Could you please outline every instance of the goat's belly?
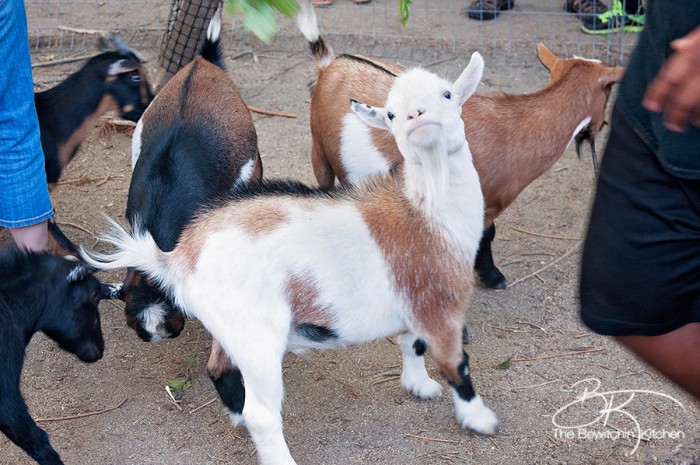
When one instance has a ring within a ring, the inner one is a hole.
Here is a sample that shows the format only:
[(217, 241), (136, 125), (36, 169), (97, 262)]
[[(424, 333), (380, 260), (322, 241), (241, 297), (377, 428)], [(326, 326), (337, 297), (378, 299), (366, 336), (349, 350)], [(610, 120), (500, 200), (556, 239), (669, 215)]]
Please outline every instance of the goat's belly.
[(399, 311), (393, 311), (382, 315), (383, 312), (376, 312), (373, 317), (367, 312), (357, 312), (363, 314), (362, 321), (360, 319), (344, 318), (337, 325), (325, 327), (307, 324), (293, 325), (289, 333), (288, 350), (298, 354), (313, 349), (324, 349), (344, 347), (361, 344), (407, 331), (406, 322)]

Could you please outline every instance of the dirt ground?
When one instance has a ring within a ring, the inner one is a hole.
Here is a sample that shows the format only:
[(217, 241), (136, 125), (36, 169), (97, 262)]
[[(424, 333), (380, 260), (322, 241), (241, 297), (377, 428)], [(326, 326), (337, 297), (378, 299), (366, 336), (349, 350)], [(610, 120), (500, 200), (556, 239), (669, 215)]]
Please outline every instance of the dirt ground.
[[(293, 456), (301, 464), (599, 464), (644, 463), (683, 464), (700, 463), (700, 405), (610, 340), (591, 333), (579, 321), (577, 313), (577, 270), (594, 179), (590, 158), (577, 159), (571, 147), (554, 167), (523, 192), (514, 205), (499, 218), (494, 257), (513, 285), (505, 291), (476, 290), (467, 314), (472, 340), (468, 345), (475, 387), (502, 421), (500, 434), (485, 438), (457, 427), (450, 394), (428, 402), (417, 400), (399, 386), (400, 352), (393, 338), (350, 349), (311, 353), (303, 357), (288, 355), (284, 365), (286, 396), (283, 411), (285, 434)], [(232, 427), (204, 370), (211, 338), (197, 321), (189, 321), (181, 337), (147, 345), (124, 324), (121, 303), (101, 303), (106, 350), (102, 361), (85, 366), (41, 334), (28, 346), (22, 388), (31, 411), (67, 464), (256, 464), (255, 449), (245, 429)], [(247, 55), (226, 65), (249, 105), (297, 115), (295, 119), (254, 114), (266, 177), (291, 177), (314, 184), (309, 161), (308, 71), (305, 50), (294, 53), (267, 52), (256, 62)], [(104, 213), (123, 222), (130, 173), (130, 141), (129, 132), (103, 124), (86, 142), (52, 194), (58, 222), (76, 242), (101, 248), (96, 237), (105, 228)], [(540, 87), (548, 79), (544, 68), (521, 69), (513, 75), (487, 66), (480, 91), (526, 92)], [(0, 464), (32, 464), (21, 450), (0, 436)], [(51, 82), (70, 69), (36, 68), (35, 81)], [(455, 79), (466, 60), (453, 60), (433, 69)], [(586, 388), (593, 390), (592, 379), (600, 380), (600, 395), (585, 402), (576, 402)], [(181, 377), (190, 381), (189, 388), (166, 392), (166, 386)], [(121, 280), (121, 272), (99, 274), (107, 283)], [(158, 47), (143, 50), (155, 67)], [(597, 413), (607, 405), (612, 412), (606, 418)], [(437, 369), (429, 360), (429, 371), (439, 380)], [(0, 244), (9, 242), (9, 235), (3, 230)], [(646, 433), (638, 446), (636, 436), (640, 430)], [(598, 148), (604, 147), (605, 133), (598, 139)]]

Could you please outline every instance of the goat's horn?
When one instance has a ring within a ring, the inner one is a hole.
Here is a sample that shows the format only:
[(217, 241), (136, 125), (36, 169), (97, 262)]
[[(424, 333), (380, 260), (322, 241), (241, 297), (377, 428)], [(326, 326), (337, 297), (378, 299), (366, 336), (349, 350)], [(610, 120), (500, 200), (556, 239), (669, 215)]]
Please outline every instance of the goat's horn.
[(121, 37), (114, 33), (110, 33), (110, 40), (121, 54), (125, 55), (132, 54), (137, 58), (140, 63), (146, 63), (147, 61), (141, 53), (134, 49), (129, 47), (125, 41)]
[(82, 281), (84, 279), (95, 272), (95, 269), (91, 267), (84, 264), (80, 263), (71, 270), (66, 279), (69, 283)]

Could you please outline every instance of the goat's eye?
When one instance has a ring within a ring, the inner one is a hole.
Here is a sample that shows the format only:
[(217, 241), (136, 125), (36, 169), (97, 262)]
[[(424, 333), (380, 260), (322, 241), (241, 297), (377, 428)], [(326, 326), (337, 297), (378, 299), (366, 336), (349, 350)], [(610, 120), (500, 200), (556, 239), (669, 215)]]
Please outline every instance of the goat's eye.
[(451, 98), (451, 94), (450, 91), (446, 91), (443, 93), (443, 97), (448, 100), (452, 99)]
[(395, 117), (395, 116), (392, 112), (388, 112), (387, 114), (387, 118), (392, 122)]
[(137, 83), (139, 83), (141, 79), (140, 77), (141, 76), (135, 75), (131, 77), (131, 81)]

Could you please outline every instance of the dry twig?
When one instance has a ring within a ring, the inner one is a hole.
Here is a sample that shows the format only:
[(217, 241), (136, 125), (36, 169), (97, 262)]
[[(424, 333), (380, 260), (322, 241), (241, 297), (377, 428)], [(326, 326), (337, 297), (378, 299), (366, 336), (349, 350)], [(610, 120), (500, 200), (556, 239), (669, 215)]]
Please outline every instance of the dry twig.
[(107, 31), (100, 30), (96, 29), (86, 29), (76, 28), (65, 26), (58, 26), (58, 30), (67, 32), (71, 32), (79, 34), (97, 35), (101, 35), (105, 37), (108, 35)]
[(116, 405), (112, 407), (106, 408), (98, 411), (88, 412), (72, 415), (60, 417), (39, 418), (35, 419), (35, 422), (45, 422), (60, 421), (76, 419), (91, 416), (97, 415), (111, 411), (117, 409), (123, 405), (127, 401), (128, 397), (126, 397)]
[(546, 333), (546, 331), (544, 328), (529, 322), (523, 321), (516, 321), (517, 324), (519, 324), (531, 326), (542, 331), (544, 333)]
[(578, 238), (564, 236), (550, 235), (531, 231), (514, 226), (510, 224), (505, 224), (510, 228), (518, 232), (534, 236), (553, 239), (566, 240), (577, 240)]
[(214, 398), (212, 399), (200, 406), (195, 408), (188, 413), (191, 414), (192, 414), (202, 409), (211, 404), (217, 400), (217, 398)]
[(436, 442), (443, 443), (458, 444), (459, 442), (460, 441), (446, 439), (434, 438), (417, 435), (409, 434), (407, 434), (403, 436), (406, 437), (418, 439), (424, 442)]
[(297, 115), (295, 114), (276, 112), (271, 111), (248, 105), (247, 108), (252, 112), (270, 116), (276, 116), (288, 118), (297, 118)]
[(93, 238), (98, 239), (92, 232), (81, 226), (73, 223), (67, 222), (62, 222), (61, 221), (60, 226), (67, 226), (75, 228), (80, 230), (88, 234), (93, 237)]
[(567, 352), (562, 353), (531, 357), (515, 358), (511, 359), (511, 363), (527, 361), (531, 361), (547, 359), (565, 357), (575, 355), (593, 353), (608, 350), (603, 348), (592, 348), (590, 349), (578, 350)]
[(512, 392), (533, 388), (540, 387), (550, 384), (562, 381), (560, 379), (556, 379), (556, 380), (547, 381), (545, 382), (531, 385), (516, 387), (511, 389)]
[(387, 382), (391, 381), (400, 380), (400, 376), (396, 375), (392, 375), (394, 376), (389, 376), (383, 379), (379, 380), (373, 382), (372, 385), (378, 385)]
[(96, 55), (94, 54), (90, 55), (85, 55), (67, 58), (48, 61), (37, 63), (33, 63), (31, 66), (32, 68), (45, 67), (56, 65), (69, 63), (86, 60), (94, 57)]
[(506, 328), (488, 323), (487, 326), (503, 331), (505, 331), (513, 333), (525, 333), (528, 331), (523, 330)]
[(582, 244), (583, 240), (580, 240), (577, 244), (572, 247), (559, 257), (543, 267), (530, 274), (520, 278), (508, 285), (509, 288), (534, 276), (536, 276), (543, 271), (553, 266), (557, 263), (570, 255), (578, 249), (581, 244)]

